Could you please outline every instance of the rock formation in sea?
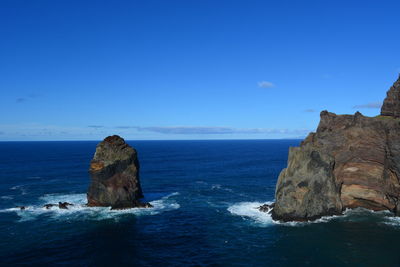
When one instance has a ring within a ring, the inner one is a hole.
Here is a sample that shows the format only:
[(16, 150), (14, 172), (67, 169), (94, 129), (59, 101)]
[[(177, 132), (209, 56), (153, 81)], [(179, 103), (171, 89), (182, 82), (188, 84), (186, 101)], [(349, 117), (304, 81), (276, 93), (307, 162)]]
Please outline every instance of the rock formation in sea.
[(275, 196), (276, 201), (272, 213), (273, 218), (282, 221), (297, 221), (312, 220), (325, 215), (341, 214), (346, 208), (354, 208), (361, 207), (377, 211), (382, 210), (389, 210), (400, 216), (400, 117), (400, 77), (389, 90), (381, 111), (381, 115), (376, 117), (367, 117), (358, 112), (353, 115), (338, 115), (323, 110), (320, 115), (321, 119), (316, 132), (309, 134), (299, 147), (290, 147), (287, 168), (283, 169), (279, 176), (276, 187)]
[(91, 182), (87, 194), (88, 206), (109, 206), (113, 209), (120, 209), (138, 207), (151, 207), (150, 203), (143, 203), (139, 201), (143, 196), (139, 178), (139, 163), (136, 150), (127, 144), (120, 136), (114, 135), (106, 138), (97, 145), (96, 151), (90, 165), (89, 171), (91, 178)]

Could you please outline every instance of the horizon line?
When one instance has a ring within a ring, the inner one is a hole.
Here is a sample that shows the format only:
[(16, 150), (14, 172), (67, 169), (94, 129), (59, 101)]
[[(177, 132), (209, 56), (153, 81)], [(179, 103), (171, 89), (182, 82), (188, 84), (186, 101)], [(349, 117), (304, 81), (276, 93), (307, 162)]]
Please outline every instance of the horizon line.
[[(124, 138), (125, 141), (249, 141), (256, 140), (254, 141), (281, 140), (302, 140), (306, 137), (298, 137), (296, 138), (265, 138), (249, 139), (251, 138), (245, 139), (192, 139), (126, 139)], [(0, 143), (13, 142), (96, 142), (105, 140), (103, 139), (78, 139), (76, 140), (0, 140)]]

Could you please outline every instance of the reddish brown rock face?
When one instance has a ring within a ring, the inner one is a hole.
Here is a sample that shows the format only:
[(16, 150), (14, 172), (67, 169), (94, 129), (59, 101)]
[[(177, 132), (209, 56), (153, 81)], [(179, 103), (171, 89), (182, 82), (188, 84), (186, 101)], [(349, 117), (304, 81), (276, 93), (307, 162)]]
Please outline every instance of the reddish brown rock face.
[(281, 172), (276, 189), (276, 203), (273, 212), (274, 219), (287, 220), (305, 220), (317, 218), (324, 215), (339, 214), (346, 208), (362, 207), (374, 210), (389, 210), (395, 212), (399, 209), (400, 187), (399, 179), (400, 175), (400, 119), (392, 117), (366, 117), (357, 112), (355, 115), (338, 115), (325, 111), (321, 113), (321, 120), (316, 133), (311, 133), (302, 143), (300, 147), (291, 149), (289, 153), (288, 167)]
[(361, 207), (373, 210), (388, 210), (400, 215), (400, 92), (400, 77), (388, 91), (381, 110), (381, 116), (375, 117), (366, 117), (358, 112), (354, 115), (338, 115), (325, 111), (321, 112), (321, 119), (316, 133), (312, 133), (301, 143), (300, 147), (290, 149), (287, 168), (282, 171), (277, 182), (275, 195), (276, 201), (272, 214), (274, 218), (285, 221), (314, 219), (325, 215), (340, 214), (344, 209)]
[(143, 197), (139, 179), (139, 164), (136, 150), (129, 146), (121, 137), (114, 135), (106, 138), (101, 142), (97, 146), (95, 154), (91, 162), (89, 171), (91, 178), (91, 183), (87, 194), (88, 206), (110, 206), (117, 209), (124, 208), (138, 207), (143, 205), (138, 200)]

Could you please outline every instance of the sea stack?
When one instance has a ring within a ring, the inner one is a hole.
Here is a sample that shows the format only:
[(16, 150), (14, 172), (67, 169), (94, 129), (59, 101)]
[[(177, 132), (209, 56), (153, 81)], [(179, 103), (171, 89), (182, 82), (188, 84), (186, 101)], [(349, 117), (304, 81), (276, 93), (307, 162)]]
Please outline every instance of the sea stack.
[(381, 116), (373, 117), (367, 117), (358, 112), (353, 115), (338, 115), (323, 110), (320, 115), (321, 119), (316, 132), (309, 134), (299, 147), (292, 147), (289, 151), (288, 165), (280, 174), (277, 182), (275, 194), (276, 203), (272, 211), (273, 219), (284, 221), (298, 221), (313, 220), (325, 215), (341, 214), (346, 208), (354, 208), (361, 207), (377, 211), (382, 210), (389, 210), (400, 216), (400, 121), (399, 117), (400, 113), (400, 77), (390, 89), (382, 107)]
[(148, 203), (142, 203), (138, 200), (143, 197), (142, 191), (139, 178), (139, 163), (136, 150), (130, 146), (120, 136), (114, 135), (106, 138), (97, 145), (96, 151), (90, 165), (89, 171), (91, 178), (91, 182), (87, 194), (88, 206), (109, 206), (113, 209), (121, 209), (137, 207), (150, 207)]

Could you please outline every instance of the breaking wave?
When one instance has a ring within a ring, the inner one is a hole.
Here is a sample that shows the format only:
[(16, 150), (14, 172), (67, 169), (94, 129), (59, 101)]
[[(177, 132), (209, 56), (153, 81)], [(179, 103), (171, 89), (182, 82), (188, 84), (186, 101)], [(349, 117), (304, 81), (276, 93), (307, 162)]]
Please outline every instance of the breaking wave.
[(374, 211), (361, 208), (351, 209), (347, 209), (340, 215), (324, 216), (314, 221), (298, 222), (282, 222), (273, 220), (271, 214), (257, 210), (262, 204), (271, 204), (274, 202), (239, 202), (228, 207), (228, 211), (232, 214), (251, 221), (253, 225), (264, 227), (273, 225), (296, 226), (302, 226), (319, 223), (326, 223), (334, 220), (345, 221), (368, 221), (372, 219), (378, 223), (400, 227), (400, 217), (394, 217), (393, 214), (388, 211)]
[[(178, 209), (181, 207), (180, 206), (173, 197), (180, 193), (176, 192), (149, 202), (154, 206), (151, 208), (136, 208), (121, 210), (111, 210), (110, 207), (89, 207), (85, 206), (86, 202), (86, 194), (47, 194), (39, 198), (38, 204), (25, 206), (24, 211), (17, 207), (0, 210), (0, 212), (13, 212), (20, 218), (19, 221), (27, 221), (34, 220), (40, 217), (44, 217), (57, 220), (96, 220), (113, 219), (118, 220), (120, 216), (132, 214), (137, 216), (150, 215), (155, 215), (167, 211)], [(48, 203), (57, 203), (59, 202), (68, 202), (73, 204), (73, 206), (69, 206), (68, 209), (61, 209), (57, 206), (47, 209), (42, 206)]]
[(272, 204), (272, 202), (241, 202), (232, 205), (228, 207), (228, 210), (231, 214), (240, 216), (246, 219), (250, 219), (258, 225), (263, 226), (267, 226), (271, 225), (275, 222), (274, 221), (271, 216), (271, 215), (266, 212), (262, 212), (258, 210), (258, 206), (259, 207), (264, 204)]

